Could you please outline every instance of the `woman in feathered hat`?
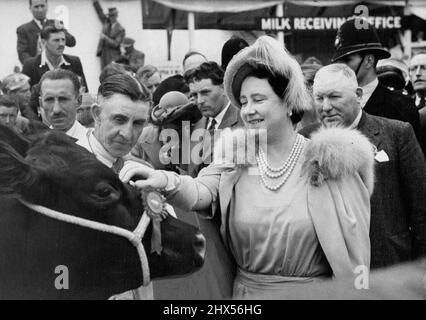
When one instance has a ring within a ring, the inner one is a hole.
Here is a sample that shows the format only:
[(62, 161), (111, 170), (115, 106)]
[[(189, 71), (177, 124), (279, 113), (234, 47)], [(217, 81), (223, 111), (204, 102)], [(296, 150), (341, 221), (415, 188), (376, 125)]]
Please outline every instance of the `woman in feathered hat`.
[[(352, 284), (359, 270), (368, 270), (370, 258), (369, 227), (370, 204), (369, 200), (373, 187), (373, 150), (368, 140), (353, 130), (336, 128), (323, 130), (308, 141), (293, 130), (295, 115), (311, 107), (306, 90), (301, 69), (295, 59), (272, 38), (263, 35), (252, 45), (239, 52), (231, 61), (225, 74), (225, 89), (232, 103), (240, 107), (245, 129), (224, 133), (220, 142), (215, 145), (215, 158), (212, 164), (201, 171), (196, 178), (141, 167), (122, 171), (121, 178), (127, 182), (135, 173), (146, 179), (135, 182), (136, 186), (142, 189), (148, 186), (162, 188), (172, 204), (190, 210), (199, 210), (211, 207), (210, 217), (221, 214), (221, 234), (237, 264), (237, 271), (234, 283), (233, 298), (301, 298), (300, 290), (325, 277), (348, 279)], [(266, 132), (266, 144), (260, 144), (259, 132)], [(258, 143), (254, 146), (248, 145), (253, 131)], [(241, 159), (241, 149), (248, 155)], [(249, 156), (254, 149), (254, 157)]]

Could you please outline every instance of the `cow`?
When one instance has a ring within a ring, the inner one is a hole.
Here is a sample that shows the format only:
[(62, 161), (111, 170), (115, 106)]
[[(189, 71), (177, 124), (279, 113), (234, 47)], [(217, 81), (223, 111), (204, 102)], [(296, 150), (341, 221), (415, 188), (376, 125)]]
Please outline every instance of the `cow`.
[[(34, 206), (44, 208), (53, 212), (83, 219), (109, 227), (118, 227), (132, 232), (138, 225), (145, 207), (142, 202), (140, 193), (130, 185), (122, 183), (113, 171), (98, 161), (95, 156), (76, 144), (74, 140), (63, 133), (52, 130), (41, 131), (30, 138), (19, 135), (6, 126), (0, 126), (0, 299), (106, 299), (116, 294), (141, 286), (143, 281), (140, 255), (130, 240), (116, 234), (105, 232), (66, 222), (41, 214)], [(168, 216), (160, 222), (162, 254), (151, 253), (152, 223), (147, 228), (141, 242), (148, 256), (149, 271), (152, 279), (168, 276), (186, 275), (200, 269), (204, 263), (205, 240), (197, 228)]]

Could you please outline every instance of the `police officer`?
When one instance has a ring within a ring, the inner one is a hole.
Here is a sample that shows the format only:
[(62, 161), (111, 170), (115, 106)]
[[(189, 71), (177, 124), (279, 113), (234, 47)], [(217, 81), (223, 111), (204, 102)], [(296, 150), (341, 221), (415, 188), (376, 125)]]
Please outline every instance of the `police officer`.
[(376, 70), (378, 60), (389, 58), (390, 54), (381, 44), (376, 31), (374, 27), (364, 18), (357, 17), (348, 20), (343, 24), (338, 31), (335, 41), (335, 51), (332, 61), (346, 64), (355, 72), (359, 85), (363, 91), (363, 97), (361, 101), (361, 106), (367, 113), (378, 116), (409, 122), (415, 130), (418, 130), (419, 124), (419, 115), (410, 98), (391, 91), (383, 85), (379, 83)]

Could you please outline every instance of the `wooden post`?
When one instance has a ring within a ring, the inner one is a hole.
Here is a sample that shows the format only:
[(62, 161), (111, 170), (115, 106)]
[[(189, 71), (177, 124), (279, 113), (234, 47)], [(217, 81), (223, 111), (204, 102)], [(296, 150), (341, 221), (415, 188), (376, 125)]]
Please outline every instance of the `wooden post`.
[(195, 46), (195, 16), (193, 12), (188, 12), (188, 18), (187, 16), (188, 21), (188, 25), (189, 41), (189, 51), (193, 51)]
[[(284, 13), (284, 5), (282, 4), (280, 4), (276, 6), (276, 16), (279, 17), (283, 17)], [(284, 47), (285, 47), (284, 36), (284, 31), (278, 31), (277, 36), (277, 38), (280, 44)]]

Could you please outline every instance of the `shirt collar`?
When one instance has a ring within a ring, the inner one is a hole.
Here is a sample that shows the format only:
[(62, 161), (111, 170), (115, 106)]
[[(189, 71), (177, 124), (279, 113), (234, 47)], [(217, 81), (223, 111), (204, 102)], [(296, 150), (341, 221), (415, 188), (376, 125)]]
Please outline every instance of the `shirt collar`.
[[(216, 121), (215, 129), (217, 129), (220, 125), (223, 119), (225, 114), (229, 107), (231, 103), (229, 101), (228, 103), (219, 114), (214, 117), (214, 118)], [(211, 123), (213, 118), (209, 118), (209, 119), (208, 123), (207, 128), (209, 127)]]
[(86, 128), (82, 125), (76, 120), (73, 125), (66, 133), (67, 135), (72, 137), (78, 140), (82, 139), (84, 135), (88, 129)]
[(379, 82), (377, 77), (374, 80), (362, 87), (363, 93), (363, 95), (361, 99), (361, 107), (364, 108), (364, 107), (368, 101), (374, 91), (378, 85)]
[[(36, 19), (33, 19), (33, 20), (37, 25), (40, 29), (44, 29), (43, 28), (42, 22)], [(47, 19), (44, 19), (43, 22), (46, 22)]]
[[(421, 98), (418, 94), (416, 94), (415, 99), (415, 106), (418, 106), (420, 104)], [(426, 97), (424, 98), (422, 99), (426, 99)]]
[[(45, 50), (43, 50), (41, 54), (41, 60), (40, 67), (47, 65), (50, 71), (51, 70), (55, 70), (55, 68), (50, 62), (47, 58), (47, 56)], [(57, 68), (59, 68), (63, 65), (68, 66), (71, 64), (65, 60), (63, 55), (62, 54), (60, 62)]]
[(117, 159), (109, 154), (109, 153), (98, 140), (94, 135), (94, 130), (90, 129), (88, 133), (88, 140), (91, 150), (98, 160), (104, 164), (108, 167), (112, 167), (115, 162)]

